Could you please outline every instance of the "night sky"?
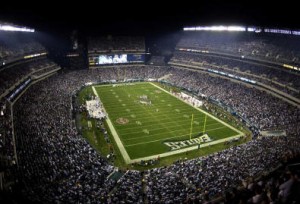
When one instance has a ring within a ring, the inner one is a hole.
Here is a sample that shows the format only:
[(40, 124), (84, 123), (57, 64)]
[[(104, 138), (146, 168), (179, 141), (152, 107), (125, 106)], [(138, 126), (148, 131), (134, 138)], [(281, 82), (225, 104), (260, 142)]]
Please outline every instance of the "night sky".
[(89, 2), (85, 1), (74, 1), (67, 3), (62, 3), (63, 1), (42, 1), (33, 6), (33, 3), (16, 3), (16, 1), (1, 3), (0, 10), (0, 20), (28, 26), (41, 31), (65, 32), (69, 33), (75, 29), (86, 34), (134, 34), (155, 33), (159, 32), (180, 30), (184, 25), (207, 25), (218, 24), (253, 25), (262, 26), (300, 29), (299, 16), (298, 7), (293, 3), (286, 1), (280, 3), (272, 2), (272, 5), (263, 5), (262, 1), (258, 2), (252, 1), (237, 2), (227, 1), (180, 1), (180, 3), (173, 2), (162, 3), (163, 1), (144, 1), (139, 2), (127, 1), (108, 1), (106, 2), (102, 0)]

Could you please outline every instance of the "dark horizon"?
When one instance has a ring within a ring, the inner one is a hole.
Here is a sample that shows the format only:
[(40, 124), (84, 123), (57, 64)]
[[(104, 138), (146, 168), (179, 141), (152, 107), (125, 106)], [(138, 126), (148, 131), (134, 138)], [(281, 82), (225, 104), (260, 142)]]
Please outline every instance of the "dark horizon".
[(154, 2), (139, 6), (133, 5), (128, 2), (101, 3), (79, 4), (74, 3), (70, 4), (44, 3), (41, 8), (29, 4), (21, 5), (1, 5), (0, 12), (0, 21), (4, 21), (34, 28), (38, 31), (63, 34), (69, 33), (76, 30), (85, 35), (129, 34), (144, 35), (148, 33), (160, 33), (177, 31), (181, 30), (183, 26), (202, 25), (218, 25), (222, 24), (229, 25), (259, 26), (283, 28), (300, 29), (300, 25), (297, 21), (297, 6), (287, 2), (284, 4), (278, 4), (275, 2), (271, 5), (261, 5), (256, 2), (219, 2), (214, 0), (209, 2), (190, 3), (180, 4), (175, 3), (163, 6)]

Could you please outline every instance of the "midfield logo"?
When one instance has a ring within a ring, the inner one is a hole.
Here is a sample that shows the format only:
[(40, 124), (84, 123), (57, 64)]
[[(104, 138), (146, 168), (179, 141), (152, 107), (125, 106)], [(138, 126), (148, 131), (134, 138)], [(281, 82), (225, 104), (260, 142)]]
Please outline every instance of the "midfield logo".
[(166, 145), (172, 149), (169, 151), (172, 151), (180, 149), (187, 147), (196, 145), (202, 143), (204, 143), (212, 141), (210, 137), (206, 134), (203, 135), (198, 137), (186, 140), (170, 142), (162, 142)]

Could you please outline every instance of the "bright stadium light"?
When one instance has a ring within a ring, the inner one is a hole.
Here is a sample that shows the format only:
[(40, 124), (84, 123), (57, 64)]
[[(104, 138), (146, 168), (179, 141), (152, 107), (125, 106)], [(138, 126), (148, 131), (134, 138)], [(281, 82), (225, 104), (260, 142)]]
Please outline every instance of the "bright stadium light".
[(268, 33), (272, 33), (285, 34), (292, 34), (292, 31), (291, 30), (279, 29), (266, 28), (265, 27), (264, 32)]
[(247, 30), (249, 32), (253, 32), (258, 33), (262, 32), (262, 29), (257, 27), (248, 27)]
[(26, 32), (35, 32), (35, 31), (34, 29), (30, 29), (25, 27), (21, 27), (9, 25), (4, 25), (0, 24), (0, 30), (5, 31), (11, 31)]
[(244, 31), (242, 32), (246, 31), (246, 28), (241, 26), (228, 26), (227, 30), (230, 31)]
[(246, 28), (242, 26), (225, 26), (219, 25), (221, 26), (204, 26), (190, 27), (186, 27), (182, 29), (185, 31), (231, 31), (229, 32), (234, 31), (238, 31), (242, 32), (246, 31)]
[(248, 32), (254, 32), (255, 30), (255, 28), (249, 27), (247, 29)]
[(300, 31), (293, 30), (292, 33), (294, 35), (300, 35)]
[(186, 27), (185, 26), (184, 31), (195, 31), (195, 27)]

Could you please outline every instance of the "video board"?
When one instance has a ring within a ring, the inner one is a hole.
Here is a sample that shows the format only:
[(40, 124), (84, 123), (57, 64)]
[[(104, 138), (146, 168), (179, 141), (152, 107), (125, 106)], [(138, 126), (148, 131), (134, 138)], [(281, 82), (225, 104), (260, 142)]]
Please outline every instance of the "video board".
[(109, 54), (105, 55), (101, 55), (93, 56), (89, 56), (89, 65), (92, 66), (97, 66), (113, 64), (118, 64), (137, 63), (142, 63), (145, 61), (145, 57), (144, 54)]

